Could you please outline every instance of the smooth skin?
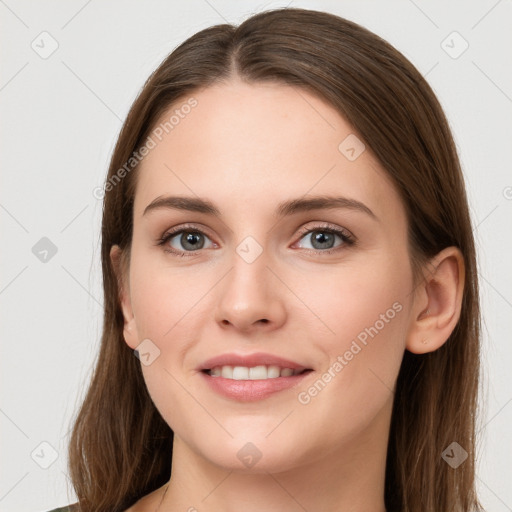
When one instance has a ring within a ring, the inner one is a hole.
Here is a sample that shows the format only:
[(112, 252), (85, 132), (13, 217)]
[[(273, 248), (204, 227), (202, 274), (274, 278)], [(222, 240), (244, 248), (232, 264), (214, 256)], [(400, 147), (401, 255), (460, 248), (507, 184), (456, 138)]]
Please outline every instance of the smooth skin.
[[(354, 130), (330, 105), (306, 91), (278, 83), (248, 84), (234, 78), (192, 94), (198, 104), (147, 155), (140, 166), (134, 206), (134, 224), (129, 269), (123, 273), (118, 246), (112, 247), (111, 260), (122, 282), (121, 301), (125, 320), (124, 339), (132, 350), (147, 338), (160, 349), (160, 356), (142, 370), (152, 400), (175, 434), (172, 477), (163, 503), (164, 485), (129, 508), (130, 512), (179, 511), (244, 512), (297, 512), (305, 510), (372, 512), (384, 511), (384, 474), (394, 387), (405, 348), (414, 353), (432, 352), (445, 343), (459, 319), (465, 266), (457, 248), (447, 248), (425, 265), (422, 279), (414, 281), (408, 244), (406, 213), (398, 192), (368, 147), (352, 162), (337, 147)], [(209, 357), (230, 353), (266, 352), (299, 362), (315, 370), (297, 386), (256, 402), (244, 403), (220, 396), (208, 388), (196, 368)], [(372, 326), (397, 302), (402, 308), (306, 405), (297, 400), (300, 392), (307, 391), (349, 348), (359, 334)], [(373, 214), (351, 207), (303, 211), (280, 217), (275, 214), (279, 202), (316, 196), (344, 197), (364, 204)], [(171, 195), (207, 199), (219, 209), (220, 216), (169, 208), (144, 209), (156, 199)], [(182, 226), (192, 232), (202, 231), (195, 242), (203, 247), (195, 251), (179, 233), (162, 245), (157, 243), (170, 229)], [(252, 237), (264, 251), (250, 264), (235, 251), (246, 237)], [(249, 469), (236, 455), (250, 441), (261, 453), (261, 459)], [(313, 236), (315, 231), (324, 232), (325, 224), (351, 236), (353, 245), (336, 235), (320, 246)], [(165, 249), (186, 254), (182, 257)]]

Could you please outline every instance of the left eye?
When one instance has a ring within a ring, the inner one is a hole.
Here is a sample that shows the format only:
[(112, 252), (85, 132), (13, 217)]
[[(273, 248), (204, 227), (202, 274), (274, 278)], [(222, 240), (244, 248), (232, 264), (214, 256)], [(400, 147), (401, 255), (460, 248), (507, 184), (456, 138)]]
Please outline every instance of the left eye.
[(323, 229), (309, 230), (300, 240), (309, 240), (310, 246), (302, 247), (309, 249), (318, 250), (333, 249), (336, 238), (341, 240), (340, 246), (349, 241), (349, 237), (343, 233), (333, 230)]

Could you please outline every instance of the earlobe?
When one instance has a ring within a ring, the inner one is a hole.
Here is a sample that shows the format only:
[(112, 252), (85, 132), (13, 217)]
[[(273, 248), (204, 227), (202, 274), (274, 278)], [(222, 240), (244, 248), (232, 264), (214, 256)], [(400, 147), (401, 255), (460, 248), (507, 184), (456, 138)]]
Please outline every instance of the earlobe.
[(417, 287), (413, 309), (413, 316), (407, 338), (406, 349), (413, 353), (420, 354), (435, 351), (445, 343), (457, 325), (460, 315), (463, 295), (465, 270), (463, 257), (459, 249), (455, 247), (448, 247), (431, 259), (424, 272), (424, 279), (421, 285)]
[(126, 343), (133, 349), (138, 345), (138, 340), (136, 324), (131, 303), (129, 285), (129, 281), (126, 270), (122, 260), (123, 256), (122, 251), (118, 245), (112, 245), (110, 253), (110, 257), (113, 269), (117, 279), (119, 294), (118, 298), (124, 319), (123, 335)]

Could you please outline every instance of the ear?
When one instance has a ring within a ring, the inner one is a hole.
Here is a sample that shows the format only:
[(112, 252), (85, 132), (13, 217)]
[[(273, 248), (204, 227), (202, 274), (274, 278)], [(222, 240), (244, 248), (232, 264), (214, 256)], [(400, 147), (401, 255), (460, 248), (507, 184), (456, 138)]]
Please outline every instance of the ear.
[(126, 266), (123, 261), (123, 256), (122, 251), (118, 245), (112, 245), (110, 252), (110, 257), (115, 274), (117, 278), (119, 294), (119, 299), (124, 319), (124, 324), (123, 335), (126, 343), (134, 350), (139, 344), (136, 322), (133, 312), (131, 302), (129, 284), (129, 278)]
[(420, 354), (435, 351), (446, 342), (456, 326), (460, 316), (464, 285), (465, 269), (463, 255), (457, 247), (448, 247), (432, 258), (424, 268), (424, 279), (415, 291), (412, 319), (406, 342), (406, 349), (413, 353)]

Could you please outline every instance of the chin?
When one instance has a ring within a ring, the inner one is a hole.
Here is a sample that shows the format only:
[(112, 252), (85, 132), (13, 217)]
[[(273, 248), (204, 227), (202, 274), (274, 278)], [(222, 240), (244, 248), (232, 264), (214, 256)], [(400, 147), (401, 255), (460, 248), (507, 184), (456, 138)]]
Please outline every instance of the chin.
[(230, 430), (233, 439), (226, 435), (223, 441), (218, 440), (216, 444), (211, 444), (202, 450), (203, 455), (214, 464), (226, 470), (249, 474), (268, 473), (275, 473), (289, 470), (301, 464), (301, 459), (298, 449), (301, 445), (300, 439), (291, 432), (284, 430), (278, 436), (276, 432), (271, 431), (277, 424), (274, 420), (272, 427), (263, 431), (255, 429), (251, 430), (245, 429), (236, 431)]
[(254, 444), (247, 443), (237, 450), (218, 452), (208, 455), (209, 461), (216, 466), (224, 470), (242, 474), (258, 474), (279, 473), (288, 471), (300, 465), (300, 461), (296, 459), (296, 454), (285, 452), (277, 448), (269, 449), (260, 449)]

